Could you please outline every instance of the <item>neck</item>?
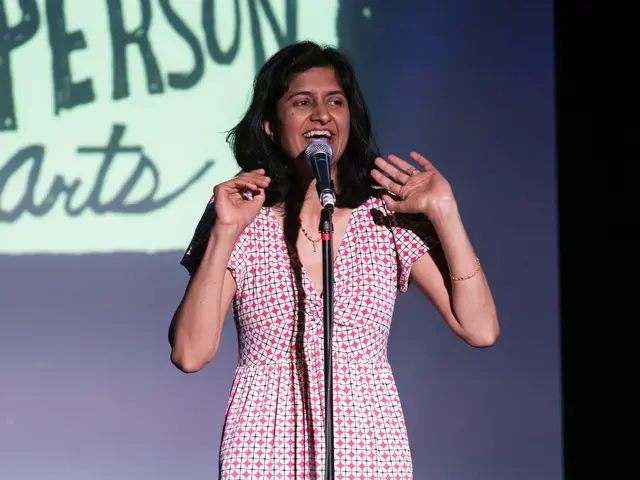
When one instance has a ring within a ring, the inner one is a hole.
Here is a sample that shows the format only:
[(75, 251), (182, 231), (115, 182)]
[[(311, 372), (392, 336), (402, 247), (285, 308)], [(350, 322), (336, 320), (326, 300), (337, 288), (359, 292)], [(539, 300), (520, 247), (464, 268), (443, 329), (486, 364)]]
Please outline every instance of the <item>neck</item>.
[(296, 184), (292, 189), (290, 198), (298, 207), (294, 210), (297, 210), (297, 214), (300, 219), (301, 223), (307, 230), (311, 229), (315, 230), (320, 221), (322, 209), (316, 188), (316, 182), (314, 178), (311, 182), (300, 184)]
[[(290, 222), (295, 219), (299, 219), (301, 224), (309, 231), (309, 229), (315, 230), (319, 224), (322, 211), (322, 207), (320, 203), (316, 187), (316, 181), (310, 168), (306, 168), (299, 171), (295, 172), (291, 180), (291, 187), (285, 202), (276, 208), (283, 217), (289, 217)], [(332, 179), (337, 189), (336, 172), (335, 165), (331, 172)]]

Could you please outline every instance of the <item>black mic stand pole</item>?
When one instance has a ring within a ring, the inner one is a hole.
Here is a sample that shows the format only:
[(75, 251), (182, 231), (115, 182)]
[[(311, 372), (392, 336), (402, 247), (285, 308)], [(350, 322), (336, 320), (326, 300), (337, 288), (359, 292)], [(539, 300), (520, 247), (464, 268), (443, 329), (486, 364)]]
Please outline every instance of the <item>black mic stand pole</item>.
[(322, 242), (323, 272), (323, 302), (324, 336), (324, 380), (325, 402), (325, 442), (326, 446), (325, 469), (325, 480), (334, 480), (334, 452), (333, 429), (333, 400), (332, 355), (333, 311), (334, 276), (333, 265), (333, 228), (332, 217), (334, 206), (328, 202), (322, 209), (320, 225), (320, 231)]

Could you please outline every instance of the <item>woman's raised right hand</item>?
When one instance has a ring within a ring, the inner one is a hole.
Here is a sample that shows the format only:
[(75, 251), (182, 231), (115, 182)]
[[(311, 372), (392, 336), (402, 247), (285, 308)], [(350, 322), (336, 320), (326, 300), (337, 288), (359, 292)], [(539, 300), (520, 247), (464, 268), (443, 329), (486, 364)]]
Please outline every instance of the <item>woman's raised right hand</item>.
[(256, 217), (265, 201), (265, 190), (268, 186), (271, 179), (265, 175), (265, 169), (260, 169), (248, 172), (244, 172), (236, 177), (218, 185), (214, 189), (216, 224), (235, 228), (238, 234), (248, 226)]

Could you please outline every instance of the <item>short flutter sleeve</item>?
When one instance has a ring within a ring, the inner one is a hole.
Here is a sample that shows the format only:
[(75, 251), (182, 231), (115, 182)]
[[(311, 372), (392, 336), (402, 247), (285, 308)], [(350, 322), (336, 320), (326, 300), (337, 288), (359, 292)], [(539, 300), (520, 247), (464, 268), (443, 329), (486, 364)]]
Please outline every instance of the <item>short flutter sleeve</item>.
[(412, 266), (418, 259), (440, 243), (434, 228), (432, 224), (426, 216), (421, 214), (405, 214), (395, 213), (393, 216), (393, 225), (392, 229), (396, 248), (398, 264), (398, 289), (402, 292), (406, 292), (410, 283), (410, 277)]
[[(204, 256), (209, 240), (213, 226), (215, 225), (216, 217), (214, 199), (212, 196), (200, 220), (197, 225), (191, 240), (180, 262), (186, 269), (191, 277), (197, 270)], [(237, 286), (244, 277), (245, 264), (247, 256), (246, 252), (249, 242), (251, 227), (247, 227), (237, 239), (233, 249), (228, 263), (227, 268), (233, 275)]]

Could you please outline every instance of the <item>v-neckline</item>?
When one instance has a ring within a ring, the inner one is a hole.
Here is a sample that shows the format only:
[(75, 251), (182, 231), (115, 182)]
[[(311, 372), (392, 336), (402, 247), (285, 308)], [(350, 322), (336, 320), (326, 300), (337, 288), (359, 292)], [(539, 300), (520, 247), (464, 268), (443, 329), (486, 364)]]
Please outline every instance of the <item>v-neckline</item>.
[[(355, 212), (363, 206), (361, 204), (360, 206), (353, 208), (349, 214), (342, 239), (341, 240), (340, 244), (335, 251), (335, 257), (333, 262), (334, 286), (336, 282), (338, 269), (344, 248), (346, 248), (346, 241), (349, 235), (353, 220), (355, 216)], [(300, 262), (300, 266), (308, 294), (313, 296), (318, 300), (322, 302), (324, 291), (318, 292), (301, 260)], [(286, 239), (283, 226), (272, 208), (267, 208), (269, 215), (277, 227), (282, 244), (285, 249), (287, 249)]]

